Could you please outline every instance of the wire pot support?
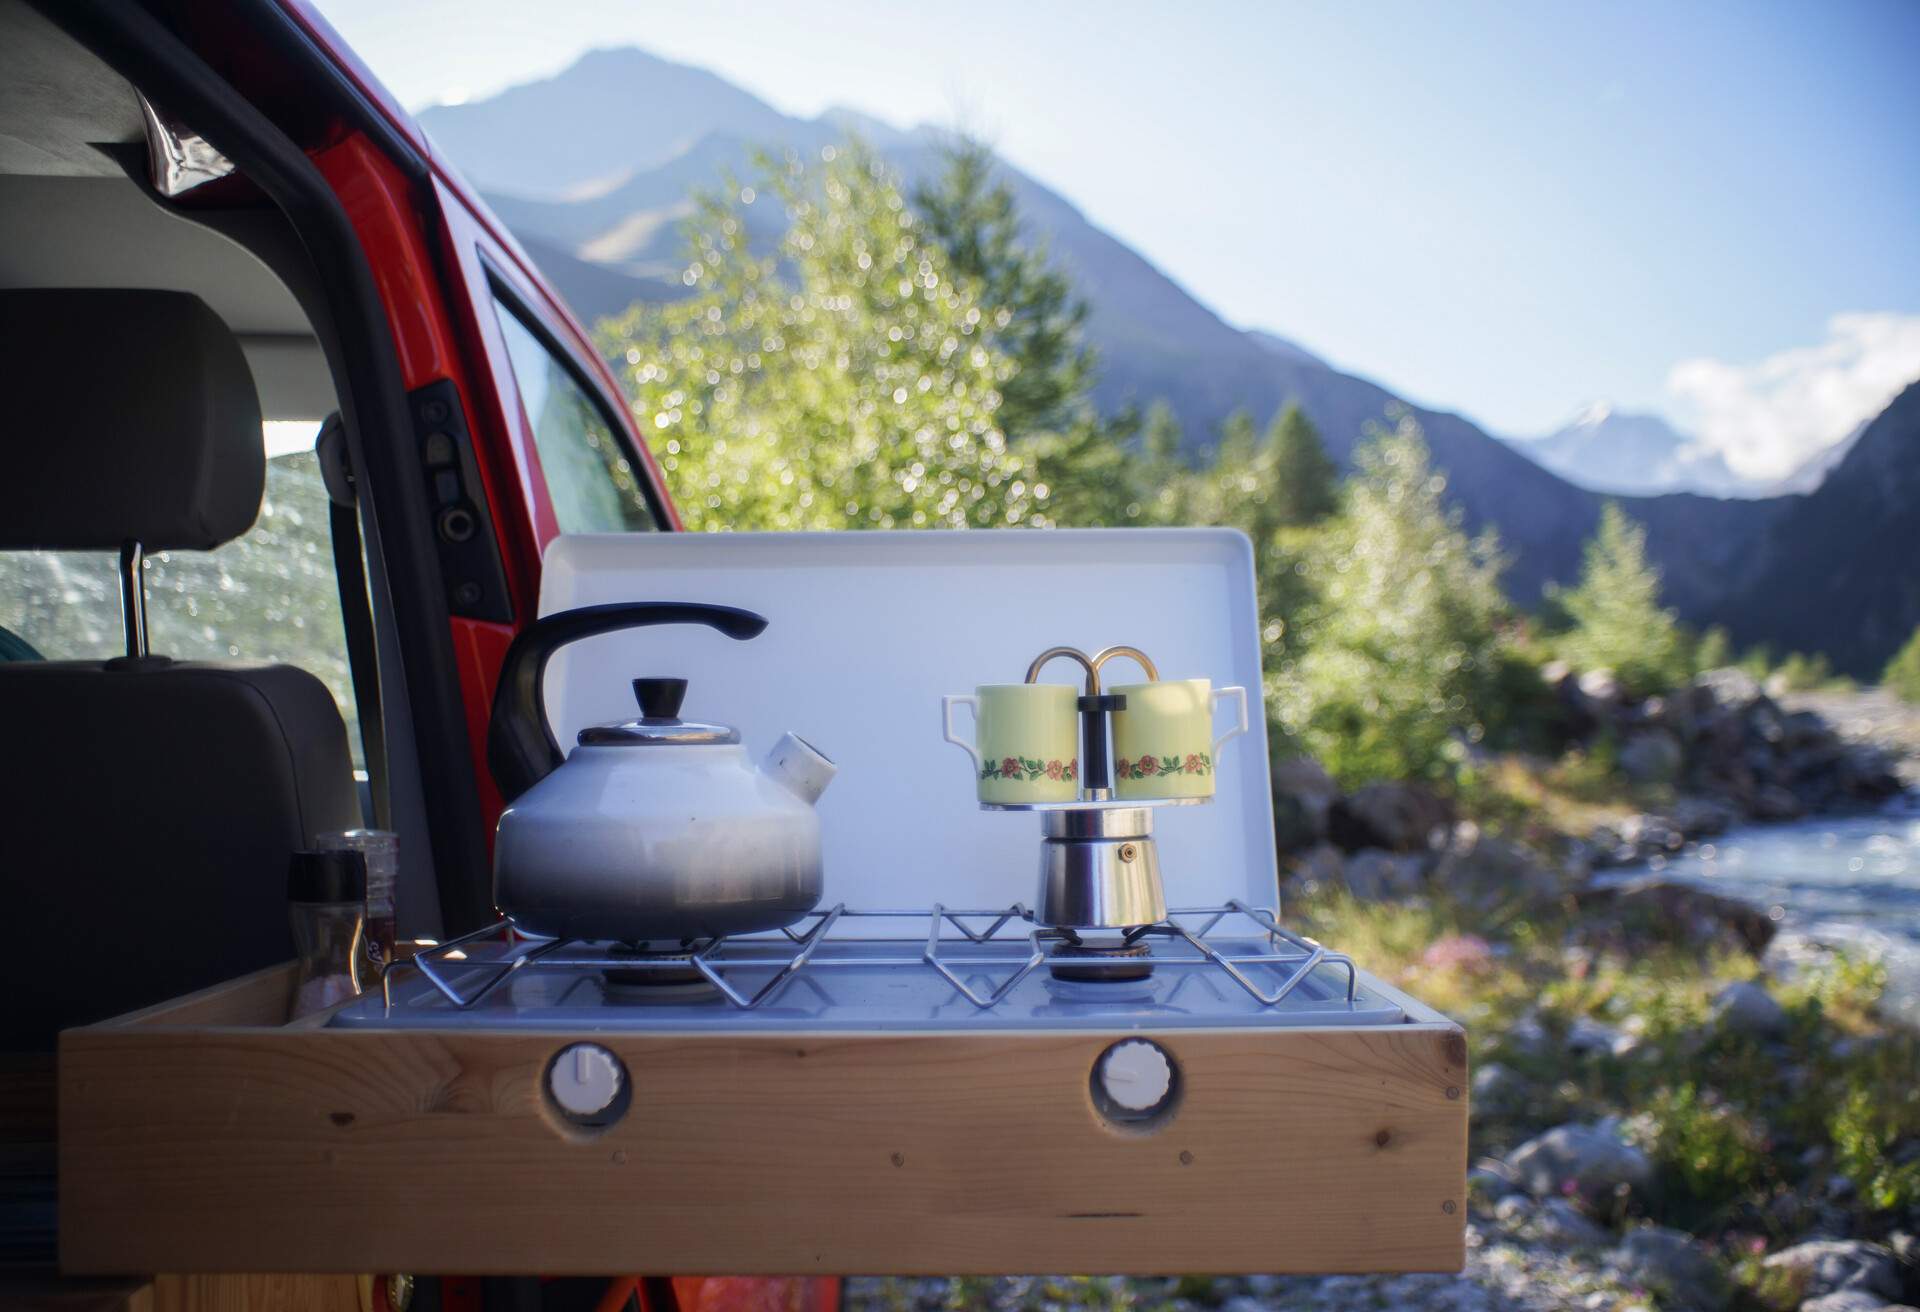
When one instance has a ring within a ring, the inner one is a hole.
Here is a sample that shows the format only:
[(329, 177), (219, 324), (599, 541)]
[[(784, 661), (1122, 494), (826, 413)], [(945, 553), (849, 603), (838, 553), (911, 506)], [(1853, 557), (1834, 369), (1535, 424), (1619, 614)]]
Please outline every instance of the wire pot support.
[[(800, 927), (782, 930), (778, 936), (722, 937), (690, 942), (660, 959), (621, 953), (608, 944), (518, 935), (503, 921), (422, 949), (390, 970), (389, 976), (413, 967), (456, 1009), (469, 1010), (521, 971), (698, 971), (734, 1009), (751, 1010), (773, 999), (800, 976), (850, 968), (932, 969), (974, 1007), (990, 1011), (1049, 959), (1053, 948), (1076, 942), (1072, 932), (1036, 924), (1029, 909), (1018, 903), (1002, 909), (848, 909), (843, 903), (810, 913)], [(1154, 970), (1221, 973), (1264, 1007), (1277, 1007), (1316, 971), (1331, 968), (1344, 973), (1346, 1003), (1354, 1004), (1358, 977), (1352, 959), (1280, 926), (1274, 911), (1233, 899), (1220, 906), (1173, 909), (1166, 920), (1127, 930), (1123, 943), (1151, 942), (1163, 948), (1152, 956)], [(926, 920), (924, 937), (833, 937), (832, 929), (858, 919)], [(1223, 923), (1246, 923), (1260, 930), (1261, 951), (1223, 950), (1209, 939)], [(898, 947), (898, 954), (873, 955), (875, 945)], [(745, 977), (765, 975), (749, 987)]]

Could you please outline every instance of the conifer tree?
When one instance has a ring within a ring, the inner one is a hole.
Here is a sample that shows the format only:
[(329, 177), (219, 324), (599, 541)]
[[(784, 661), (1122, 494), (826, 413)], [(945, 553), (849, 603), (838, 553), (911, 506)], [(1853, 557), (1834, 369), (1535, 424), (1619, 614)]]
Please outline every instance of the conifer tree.
[(1276, 482), (1273, 494), (1279, 519), (1289, 527), (1315, 524), (1333, 513), (1338, 505), (1338, 469), (1326, 453), (1318, 431), (1296, 403), (1289, 403), (1273, 420), (1266, 439), (1273, 451), (1271, 464)]
[(1556, 601), (1573, 626), (1557, 643), (1561, 656), (1582, 668), (1610, 668), (1629, 691), (1644, 695), (1671, 687), (1689, 677), (1687, 644), (1674, 612), (1659, 605), (1660, 574), (1646, 559), (1645, 531), (1614, 502), (1605, 503), (1596, 535), (1586, 545), (1582, 574), (1577, 587), (1557, 593)]

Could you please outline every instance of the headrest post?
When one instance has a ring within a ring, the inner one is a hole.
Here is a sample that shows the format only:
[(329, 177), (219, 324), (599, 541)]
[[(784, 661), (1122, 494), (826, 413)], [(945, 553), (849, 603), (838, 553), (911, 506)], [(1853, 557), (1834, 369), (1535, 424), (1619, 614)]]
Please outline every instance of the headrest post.
[(120, 581), (127, 656), (134, 659), (148, 656), (148, 639), (144, 590), (144, 548), (138, 541), (128, 540), (122, 544), (120, 556)]

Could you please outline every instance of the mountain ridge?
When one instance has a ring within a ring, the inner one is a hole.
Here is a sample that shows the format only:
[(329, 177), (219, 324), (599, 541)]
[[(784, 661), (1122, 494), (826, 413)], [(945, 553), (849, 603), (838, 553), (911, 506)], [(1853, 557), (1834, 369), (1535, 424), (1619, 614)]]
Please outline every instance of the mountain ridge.
[[(1181, 421), (1189, 448), (1206, 448), (1229, 413), (1244, 408), (1261, 422), (1288, 403), (1298, 403), (1320, 429), (1330, 455), (1345, 466), (1369, 427), (1404, 409), (1423, 425), (1434, 459), (1469, 530), (1494, 527), (1510, 557), (1507, 589), (1522, 605), (1536, 601), (1550, 584), (1574, 581), (1603, 500), (1618, 500), (1647, 530), (1649, 555), (1662, 570), (1664, 599), (1692, 623), (1726, 622), (1747, 641), (1782, 641), (1793, 626), (1772, 622), (1764, 599), (1768, 580), (1786, 568), (1775, 539), (1802, 497), (1735, 500), (1678, 491), (1658, 495), (1604, 494), (1581, 488), (1456, 412), (1411, 404), (1375, 382), (1342, 372), (1284, 336), (1233, 327), (1138, 252), (1092, 223), (1070, 200), (1003, 161), (998, 166), (1031, 233), (1089, 302), (1086, 336), (1101, 361), (1093, 396), (1104, 411), (1164, 399)], [(679, 224), (693, 187), (718, 185), (728, 169), (745, 179), (752, 143), (810, 151), (845, 138), (846, 113), (797, 120), (709, 74), (643, 54), (622, 65), (617, 52), (595, 52), (601, 69), (618, 65), (631, 75), (593, 114), (617, 122), (682, 86), (717, 105), (711, 122), (697, 123), (698, 106), (679, 105), (658, 134), (601, 134), (598, 152), (571, 146), (564, 160), (529, 158), (554, 137), (568, 137), (566, 113), (581, 112), (579, 88), (565, 87), (571, 69), (528, 87), (548, 89), (536, 96), (440, 107), (422, 118), (457, 167), (473, 176), (492, 206), (583, 314), (637, 293), (655, 301), (681, 295)], [(889, 136), (869, 142), (910, 187), (940, 168), (942, 134), (932, 129), (897, 130), (883, 124)], [(775, 206), (747, 208), (750, 235), (770, 242), (782, 225)], [(1878, 672), (1871, 642), (1836, 663), (1851, 673)], [(521, 116), (537, 111), (544, 121), (496, 131), (503, 104)], [(656, 66), (666, 87), (635, 87), (633, 73)], [(1836, 465), (1835, 476), (1859, 455), (1858, 446)]]

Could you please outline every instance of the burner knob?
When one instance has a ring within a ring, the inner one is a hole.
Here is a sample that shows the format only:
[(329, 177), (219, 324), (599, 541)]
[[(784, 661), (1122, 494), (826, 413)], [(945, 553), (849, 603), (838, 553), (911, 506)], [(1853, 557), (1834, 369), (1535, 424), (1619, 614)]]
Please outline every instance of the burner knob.
[(1101, 1090), (1115, 1106), (1129, 1113), (1148, 1114), (1159, 1111), (1168, 1100), (1173, 1083), (1173, 1068), (1167, 1053), (1157, 1044), (1148, 1040), (1125, 1040), (1110, 1047), (1102, 1057), (1098, 1071)]
[(626, 1084), (624, 1067), (617, 1056), (597, 1043), (578, 1043), (562, 1050), (552, 1061), (547, 1072), (548, 1091), (559, 1109), (570, 1119), (581, 1123), (601, 1121), (621, 1100)]

